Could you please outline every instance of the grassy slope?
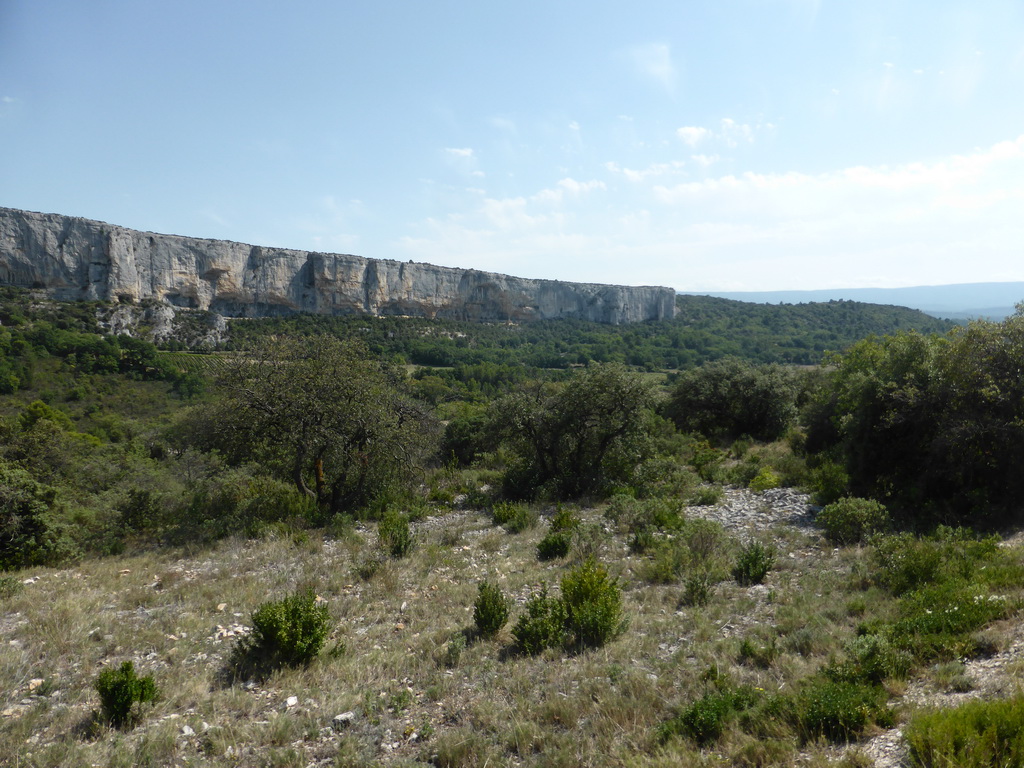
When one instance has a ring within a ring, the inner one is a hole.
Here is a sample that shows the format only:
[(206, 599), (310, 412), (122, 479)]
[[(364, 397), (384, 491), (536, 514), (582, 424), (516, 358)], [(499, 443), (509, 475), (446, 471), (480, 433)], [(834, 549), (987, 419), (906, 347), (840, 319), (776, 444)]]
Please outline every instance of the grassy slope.
[[(764, 586), (743, 588), (730, 580), (718, 585), (710, 605), (700, 609), (681, 605), (681, 585), (651, 585), (639, 578), (644, 559), (629, 552), (624, 534), (610, 530), (597, 510), (588, 510), (583, 519), (600, 528), (598, 555), (622, 581), (630, 624), (628, 632), (603, 649), (572, 655), (551, 651), (534, 658), (516, 656), (508, 626), (492, 641), (470, 642), (454, 664), (453, 640), (470, 627), (477, 583), (484, 578), (497, 582), (519, 605), (541, 583), (556, 584), (572, 562), (538, 562), (535, 549), (545, 525), (512, 536), (477, 512), (454, 512), (417, 524), (418, 545), (410, 557), (387, 563), (364, 580), (377, 543), (373, 526), (330, 537), (225, 542), (203, 553), (166, 552), (90, 561), (65, 570), (37, 569), (16, 574), (18, 581), (31, 580), (3, 599), (0, 623), (0, 689), (6, 692), (0, 724), (0, 752), (30, 765), (420, 765), (432, 759), (437, 765), (718, 765), (715, 752), (763, 757), (767, 747), (748, 736), (731, 732), (720, 746), (703, 754), (684, 739), (658, 746), (655, 727), (706, 689), (701, 677), (712, 664), (741, 682), (771, 691), (786, 687), (827, 661), (853, 633), (856, 623), (885, 608), (877, 594), (858, 586), (864, 552), (856, 548), (834, 550), (814, 532), (781, 525), (768, 534), (779, 546), (780, 563)], [(326, 652), (309, 669), (280, 671), (261, 683), (226, 685), (219, 679), (234, 639), (218, 636), (247, 620), (258, 603), (310, 584), (327, 600), (336, 627)], [(96, 727), (91, 717), (99, 702), (91, 686), (100, 668), (128, 659), (155, 678), (164, 696), (137, 727), (123, 734)], [(766, 666), (740, 662), (739, 646), (744, 637), (760, 645), (775, 641), (780, 654)], [(833, 748), (812, 744), (802, 747), (804, 764), (825, 766)], [(797, 759), (798, 745), (774, 745), (786, 766)], [(336, 731), (332, 718), (351, 710), (354, 722)], [(42, 679), (46, 696), (30, 697), (31, 680)]]

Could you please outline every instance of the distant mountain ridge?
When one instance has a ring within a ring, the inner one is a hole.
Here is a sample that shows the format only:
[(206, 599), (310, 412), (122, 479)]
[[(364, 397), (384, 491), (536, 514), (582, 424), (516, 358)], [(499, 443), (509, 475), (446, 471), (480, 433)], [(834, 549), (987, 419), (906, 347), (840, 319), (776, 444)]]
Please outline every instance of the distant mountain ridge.
[(1024, 300), (1024, 282), (988, 282), (899, 288), (867, 288), (738, 292), (681, 292), (758, 303), (788, 303), (792, 304), (838, 300), (849, 300), (867, 303), (902, 306), (920, 310), (932, 316), (958, 320), (975, 318), (1000, 320), (1014, 313), (1016, 304)]

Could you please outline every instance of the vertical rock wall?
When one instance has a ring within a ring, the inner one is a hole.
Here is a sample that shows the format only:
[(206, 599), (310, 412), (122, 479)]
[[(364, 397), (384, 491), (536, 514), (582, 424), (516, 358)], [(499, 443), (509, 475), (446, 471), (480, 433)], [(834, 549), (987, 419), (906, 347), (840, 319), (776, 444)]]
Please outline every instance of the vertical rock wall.
[(615, 324), (668, 319), (674, 316), (675, 291), (664, 287), (632, 287), (524, 279), (492, 273), (352, 256), (260, 247), (231, 242), (141, 232), (85, 219), (0, 208), (0, 284), (43, 289), (59, 300), (136, 300), (153, 298), (172, 305), (209, 310), (222, 315), (255, 317), (295, 312), (421, 316), (484, 321), (522, 321), (568, 317)]

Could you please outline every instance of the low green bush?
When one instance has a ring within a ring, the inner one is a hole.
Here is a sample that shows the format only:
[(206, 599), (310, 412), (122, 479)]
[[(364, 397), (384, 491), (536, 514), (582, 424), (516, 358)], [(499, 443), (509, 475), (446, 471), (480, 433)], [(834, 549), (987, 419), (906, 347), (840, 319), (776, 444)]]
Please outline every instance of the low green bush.
[(119, 728), (124, 727), (139, 716), (133, 712), (135, 704), (142, 704), (155, 701), (159, 693), (152, 676), (138, 677), (131, 661), (124, 661), (119, 668), (108, 667), (101, 672), (95, 682), (95, 688), (99, 694), (103, 716), (112, 725)]
[(512, 633), (520, 650), (526, 654), (535, 655), (548, 648), (560, 645), (565, 637), (565, 624), (566, 616), (564, 602), (559, 598), (549, 597), (546, 587), (542, 587), (541, 591), (532, 595), (525, 605), (525, 611), (519, 618), (513, 628)]
[(694, 607), (701, 607), (710, 603), (713, 587), (713, 582), (708, 574), (703, 572), (691, 574), (685, 581), (682, 600), (683, 604)]
[(945, 661), (978, 655), (979, 647), (973, 633), (994, 621), (1008, 615), (1011, 608), (1009, 601), (1001, 596), (988, 594), (977, 586), (955, 581), (929, 586), (904, 595), (898, 604), (896, 620), (887, 630), (894, 644), (912, 652), (919, 661)]
[(742, 663), (765, 669), (769, 668), (777, 659), (781, 651), (776, 638), (773, 637), (763, 644), (751, 638), (744, 638), (739, 646), (738, 660)]
[(623, 608), (621, 590), (616, 580), (610, 577), (605, 567), (590, 559), (565, 575), (561, 581), (562, 600), (565, 606), (565, 626), (569, 637), (575, 645), (586, 647), (601, 647), (623, 632), (627, 624)]
[(843, 661), (834, 663), (824, 671), (826, 676), (835, 681), (862, 683), (879, 684), (889, 679), (905, 679), (912, 669), (914, 662), (913, 654), (903, 648), (899, 647), (886, 636), (869, 634), (856, 637), (845, 648), (846, 657)]
[(720, 503), (724, 497), (724, 492), (720, 485), (704, 485), (697, 488), (689, 497), (689, 504), (696, 506), (714, 506)]
[(567, 556), (571, 548), (572, 538), (571, 533), (564, 531), (551, 531), (542, 538), (538, 545), (538, 558), (541, 560), (549, 560)]
[(793, 700), (793, 713), (799, 733), (804, 741), (824, 738), (833, 742), (845, 742), (858, 738), (869, 725), (877, 723), (885, 728), (894, 723), (893, 712), (885, 705), (889, 695), (879, 686), (861, 683), (832, 681), (825, 679), (816, 679), (798, 692)]
[(880, 537), (875, 541), (872, 553), (872, 578), (879, 585), (898, 596), (931, 584), (954, 580), (971, 581), (977, 576), (986, 576), (982, 570), (998, 557), (998, 536), (978, 537), (969, 529), (940, 526), (933, 534), (921, 538), (907, 532)]
[(538, 521), (538, 514), (527, 505), (522, 503), (504, 502), (497, 502), (491, 511), (493, 521), (497, 525), (504, 527), (506, 531), (513, 534), (520, 533), (536, 526)]
[(413, 547), (413, 538), (407, 515), (392, 511), (387, 511), (378, 524), (378, 536), (381, 547), (394, 558), (401, 558), (406, 556)]
[(723, 559), (728, 551), (729, 537), (720, 523), (699, 518), (693, 518), (687, 520), (681, 532), (681, 537), (690, 553), (692, 563), (707, 567), (715, 565), (717, 561)]
[(254, 653), (270, 666), (298, 666), (310, 663), (320, 652), (329, 634), (331, 626), (329, 610), (319, 601), (311, 589), (298, 591), (280, 600), (264, 603), (252, 613), (253, 632), (243, 645), (244, 650)]
[(864, 542), (872, 535), (887, 531), (891, 525), (890, 517), (884, 505), (872, 500), (847, 496), (824, 507), (817, 515), (817, 523), (823, 527), (826, 538), (833, 543), (841, 545), (850, 545)]
[(775, 553), (773, 549), (757, 541), (753, 541), (744, 546), (738, 556), (733, 571), (733, 576), (741, 586), (749, 586), (763, 583), (767, 575), (775, 564)]
[(825, 461), (810, 471), (810, 478), (809, 482), (814, 500), (818, 504), (825, 506), (841, 499), (846, 495), (850, 480), (849, 476), (843, 467), (835, 462)]
[(482, 637), (492, 637), (504, 627), (508, 620), (512, 602), (501, 590), (498, 586), (484, 581), (478, 588), (478, 596), (474, 606), (474, 620), (477, 630)]
[(1024, 766), (1024, 696), (1018, 695), (1013, 698), (989, 701), (973, 701), (956, 708), (916, 713), (904, 729), (904, 735), (909, 747), (910, 765), (914, 768), (946, 768), (951, 765), (960, 768), (990, 768), (994, 766)]
[(769, 467), (762, 467), (750, 481), (748, 486), (753, 492), (762, 492), (782, 486), (782, 477)]
[(559, 504), (556, 509), (555, 513), (552, 517), (550, 523), (550, 529), (553, 531), (563, 531), (570, 532), (576, 529), (580, 525), (580, 520), (571, 507), (565, 506)]
[(675, 717), (663, 724), (659, 730), (659, 740), (663, 742), (675, 736), (684, 736), (703, 748), (719, 740), (729, 722), (735, 719), (737, 714), (750, 708), (758, 699), (758, 693), (749, 687), (740, 689), (709, 692), (678, 713)]
[(573, 513), (571, 508), (559, 505), (551, 519), (549, 531), (538, 544), (538, 557), (542, 560), (548, 560), (567, 556), (572, 546), (573, 534), (580, 524), (580, 518)]

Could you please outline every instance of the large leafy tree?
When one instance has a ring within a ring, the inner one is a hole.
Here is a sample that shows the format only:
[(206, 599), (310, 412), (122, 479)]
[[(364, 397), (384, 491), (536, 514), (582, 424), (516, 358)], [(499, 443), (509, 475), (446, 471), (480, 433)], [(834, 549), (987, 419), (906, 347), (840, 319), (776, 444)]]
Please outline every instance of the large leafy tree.
[(877, 497), (906, 519), (996, 526), (1018, 517), (1024, 482), (1020, 468), (1024, 460), (1024, 316), (1020, 312), (1000, 323), (976, 322), (942, 337), (906, 333), (861, 342), (832, 361), (831, 386), (826, 389), (824, 436), (811, 434), (809, 443), (844, 463), (853, 493)]
[(735, 358), (724, 358), (683, 372), (679, 377), (666, 407), (666, 414), (684, 432), (698, 432), (712, 439), (729, 440), (746, 435), (762, 440), (778, 439), (795, 420), (798, 382), (794, 373), (776, 364), (757, 365)]
[(506, 491), (513, 496), (549, 495), (562, 500), (601, 494), (634, 481), (637, 471), (650, 452), (648, 419), (655, 402), (653, 391), (641, 376), (615, 364), (594, 364), (574, 375), (567, 383), (556, 385), (537, 384), (495, 402), (491, 409), (491, 420), (498, 439), (510, 449), (516, 458), (505, 478)]
[(212, 413), (206, 414), (216, 444), (236, 459), (256, 459), (290, 479), (299, 491), (314, 499), (323, 514), (328, 515), (364, 506), (413, 478), (429, 430), (422, 408), (404, 393), (404, 375), (370, 356), (360, 344), (325, 337), (271, 340), (250, 352), (239, 355), (217, 380), (222, 397)]

